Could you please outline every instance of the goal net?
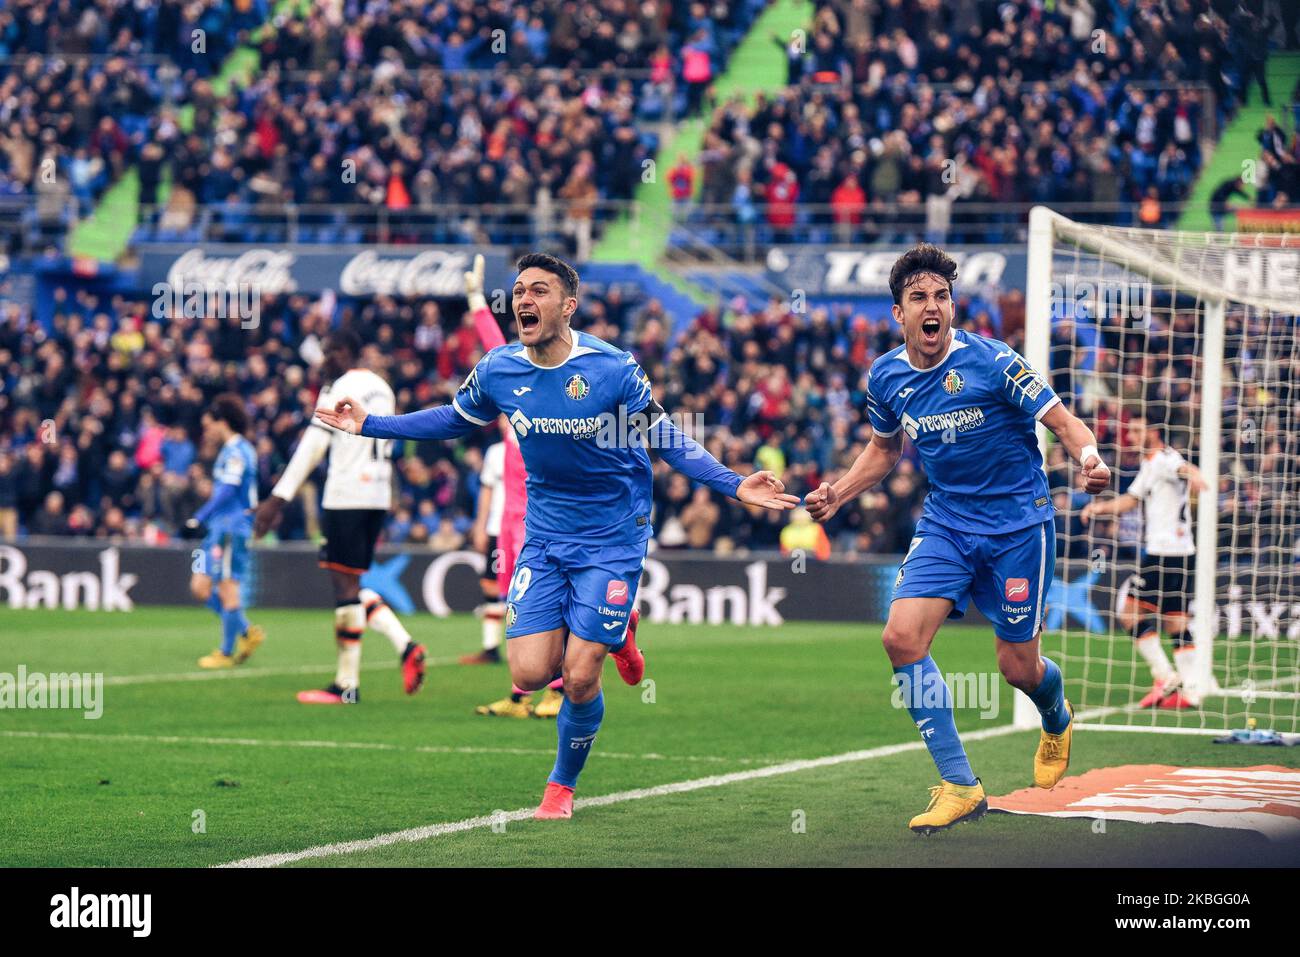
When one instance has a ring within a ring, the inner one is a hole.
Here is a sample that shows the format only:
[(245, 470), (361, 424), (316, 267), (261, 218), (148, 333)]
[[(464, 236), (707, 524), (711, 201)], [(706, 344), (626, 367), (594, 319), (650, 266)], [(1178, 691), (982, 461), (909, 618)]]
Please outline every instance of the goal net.
[[(1040, 207), (1030, 217), (1025, 357), (1047, 375), (1063, 402), (1095, 431), (1113, 486), (1097, 500), (1137, 507), (1083, 518), (1083, 506), (1091, 500), (1055, 437), (1040, 435), (1058, 513), (1057, 571), (1044, 622), (1043, 647), (1061, 666), (1080, 727), (1195, 733), (1247, 730), (1300, 733), (1300, 355), (1296, 323), (1300, 310), (1300, 240), (1274, 235), (1188, 233), (1080, 224)], [(1186, 470), (1167, 451), (1151, 466), (1162, 501), (1147, 482), (1133, 484), (1143, 462), (1158, 448), (1151, 431), (1194, 468)], [(1036, 711), (1018, 695), (1017, 723), (1037, 724)], [(1178, 544), (1194, 545), (1194, 559), (1161, 558)]]

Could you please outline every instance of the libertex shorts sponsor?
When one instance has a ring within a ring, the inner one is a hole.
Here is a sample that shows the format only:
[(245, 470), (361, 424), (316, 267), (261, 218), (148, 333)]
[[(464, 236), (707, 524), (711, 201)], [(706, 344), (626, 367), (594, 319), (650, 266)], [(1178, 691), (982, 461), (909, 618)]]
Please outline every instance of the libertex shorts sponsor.
[(949, 618), (961, 619), (971, 599), (994, 627), (999, 639), (1015, 642), (1031, 641), (1040, 626), (1055, 564), (1055, 534), (1052, 520), (1011, 532), (990, 535), (957, 531), (922, 517), (896, 580), (893, 598), (933, 597), (950, 599), (955, 603)]
[(507, 595), (506, 638), (511, 638), (567, 626), (571, 633), (587, 640), (612, 645), (622, 643), (635, 602), (647, 550), (647, 544), (596, 546), (579, 543), (526, 540), (521, 548)]

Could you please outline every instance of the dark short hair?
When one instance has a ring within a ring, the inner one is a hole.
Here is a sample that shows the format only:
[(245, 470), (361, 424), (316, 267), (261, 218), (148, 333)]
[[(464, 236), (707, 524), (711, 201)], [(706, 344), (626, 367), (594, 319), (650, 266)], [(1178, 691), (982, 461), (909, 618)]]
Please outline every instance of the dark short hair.
[(1155, 399), (1143, 403), (1132, 410), (1132, 417), (1143, 418), (1149, 425), (1156, 426), (1168, 424), (1170, 416), (1170, 404), (1167, 400)]
[(339, 347), (345, 348), (352, 356), (358, 356), (362, 348), (362, 341), (360, 336), (352, 329), (345, 327), (341, 327), (332, 330), (326, 335), (325, 345), (327, 349)]
[(563, 285), (566, 296), (573, 297), (577, 295), (579, 283), (579, 275), (571, 265), (555, 256), (545, 253), (530, 253), (521, 257), (517, 262), (516, 266), (518, 273), (530, 268), (538, 268), (549, 272), (557, 276)]
[(207, 410), (208, 415), (217, 420), (225, 421), (232, 430), (241, 435), (246, 433), (248, 426), (248, 417), (243, 400), (238, 394), (231, 392), (225, 392), (214, 397)]
[(1167, 404), (1163, 402), (1151, 402), (1135, 409), (1130, 415), (1130, 422), (1134, 419), (1142, 420), (1145, 429), (1157, 431), (1163, 441), (1167, 437), (1168, 417)]
[(914, 276), (926, 273), (936, 274), (946, 281), (951, 296), (957, 273), (957, 263), (936, 245), (921, 242), (899, 257), (892, 268), (889, 278), (889, 287), (895, 304), (901, 304), (903, 292)]

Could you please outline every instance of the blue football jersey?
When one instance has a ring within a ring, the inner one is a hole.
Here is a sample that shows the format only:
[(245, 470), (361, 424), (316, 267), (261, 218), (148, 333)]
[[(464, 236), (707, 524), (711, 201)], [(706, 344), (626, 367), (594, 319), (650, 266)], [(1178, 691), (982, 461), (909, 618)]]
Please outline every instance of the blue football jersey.
[(529, 539), (609, 545), (643, 542), (651, 536), (652, 474), (649, 454), (628, 419), (644, 411), (651, 400), (650, 382), (633, 356), (591, 335), (574, 331), (572, 350), (566, 360), (554, 368), (535, 365), (519, 342), (495, 348), (482, 358), (457, 392), (453, 404), (461, 416), (478, 425), (487, 425), (499, 414), (505, 415), (516, 432), (527, 473), (527, 504), (525, 526)]
[(257, 507), (257, 462), (254, 447), (248, 439), (241, 435), (233, 435), (222, 447), (216, 459), (213, 470), (213, 483), (236, 486), (237, 494), (207, 519), (208, 529), (234, 535), (245, 536), (252, 534), (252, 516), (250, 512)]
[(868, 376), (867, 401), (870, 420), (876, 432), (887, 437), (902, 429), (914, 442), (932, 488), (924, 503), (924, 515), (947, 528), (992, 535), (1018, 530), (1053, 518), (1054, 512), (1035, 432), (1035, 421), (1060, 401), (1044, 378), (1006, 344), (960, 330), (953, 330), (949, 350), (941, 362), (923, 371), (912, 366), (903, 345), (875, 359)]

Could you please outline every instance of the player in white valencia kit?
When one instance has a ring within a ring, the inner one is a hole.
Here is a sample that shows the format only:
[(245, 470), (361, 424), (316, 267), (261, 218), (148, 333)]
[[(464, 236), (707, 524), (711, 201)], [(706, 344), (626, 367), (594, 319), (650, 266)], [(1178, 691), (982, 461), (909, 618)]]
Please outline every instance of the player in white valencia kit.
[[(1139, 702), (1142, 708), (1184, 709), (1198, 707), (1203, 690), (1197, 681), (1194, 641), (1189, 629), (1188, 597), (1194, 580), (1195, 546), (1191, 523), (1190, 490), (1202, 493), (1207, 489), (1198, 469), (1164, 441), (1162, 416), (1149, 412), (1132, 416), (1126, 426), (1128, 443), (1142, 451), (1143, 460), (1136, 478), (1125, 492), (1109, 500), (1088, 502), (1081, 511), (1080, 520), (1086, 525), (1096, 516), (1121, 514), (1142, 505), (1144, 514), (1144, 551), (1138, 573), (1130, 579), (1130, 589), (1120, 614), (1121, 622), (1132, 632), (1137, 649), (1150, 668), (1154, 681), (1152, 690)], [(1171, 667), (1160, 641), (1161, 624), (1172, 638), (1175, 667)]]
[[(329, 571), (335, 599), (335, 634), (339, 660), (334, 682), (324, 689), (299, 692), (298, 701), (311, 704), (350, 704), (359, 701), (360, 640), (367, 626), (388, 637), (401, 658), (404, 687), (409, 695), (418, 691), (424, 680), (425, 647), (415, 643), (394, 613), (374, 590), (361, 588), (360, 579), (372, 562), (375, 546), (392, 504), (392, 441), (379, 439), (358, 441), (312, 420), (270, 496), (256, 511), (254, 537), (264, 536), (279, 519), (282, 511), (326, 453), (329, 457), (322, 507), (324, 536), (319, 564)], [(317, 401), (330, 402), (345, 395), (364, 396), (368, 407), (395, 412), (395, 398), (389, 385), (373, 371), (355, 367), (361, 348), (360, 337), (348, 330), (335, 330), (326, 338), (322, 371), (329, 381)]]

